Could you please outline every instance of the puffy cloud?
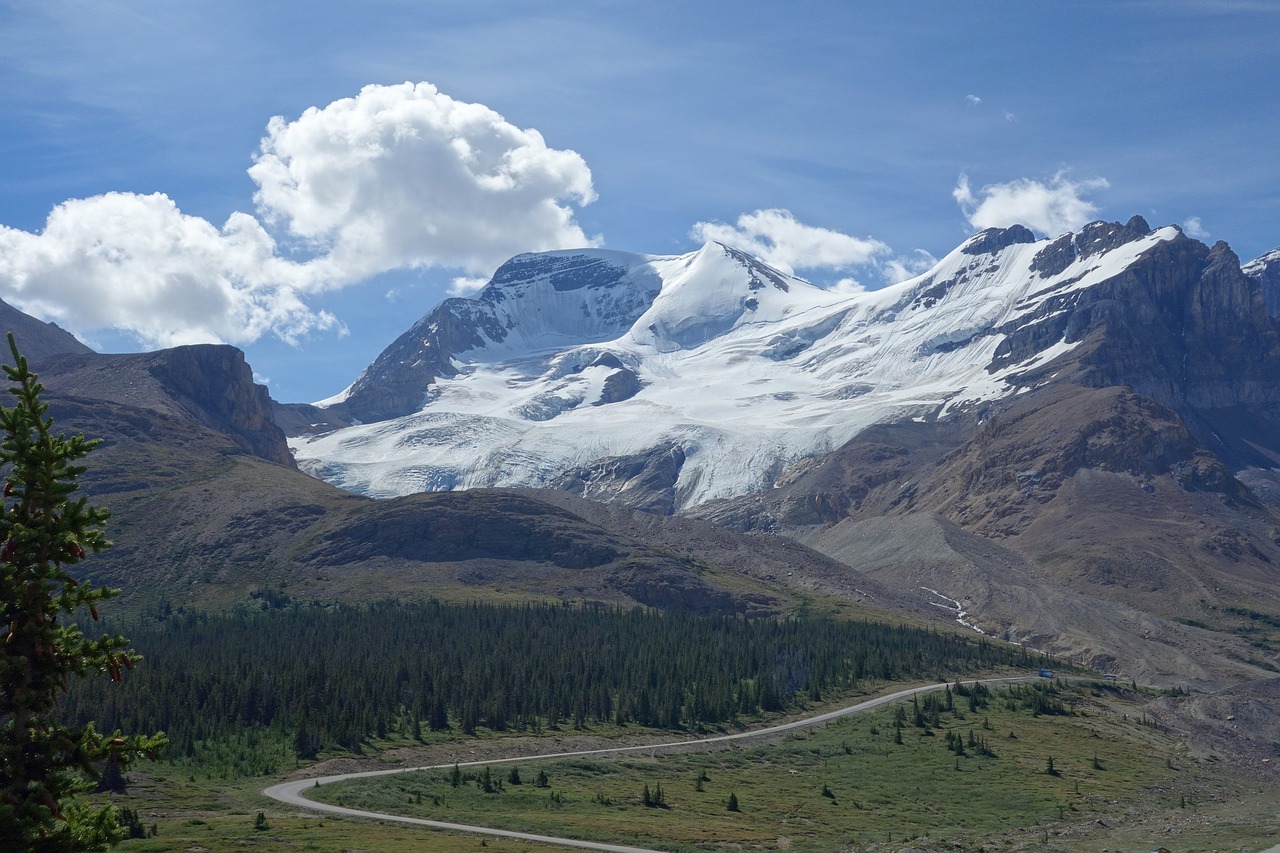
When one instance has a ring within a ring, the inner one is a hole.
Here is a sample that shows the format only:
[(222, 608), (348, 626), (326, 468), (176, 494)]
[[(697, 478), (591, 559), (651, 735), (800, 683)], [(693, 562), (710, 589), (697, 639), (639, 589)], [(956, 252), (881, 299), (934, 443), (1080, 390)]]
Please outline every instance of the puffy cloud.
[(715, 241), (734, 246), (785, 272), (792, 273), (799, 269), (823, 269), (842, 270), (873, 263), (891, 251), (887, 244), (872, 238), (859, 238), (829, 229), (804, 224), (795, 219), (790, 211), (782, 209), (766, 209), (739, 216), (735, 225), (718, 222), (698, 222), (692, 228), (691, 237), (700, 242)]
[[(291, 342), (312, 331), (343, 327), (331, 314), (309, 308), (304, 300), (321, 290), (341, 287), (396, 268), (437, 266), (485, 276), (514, 253), (594, 245), (574, 220), (573, 207), (595, 199), (590, 171), (578, 153), (549, 148), (536, 130), (518, 129), (488, 107), (454, 100), (427, 83), (367, 87), (358, 96), (306, 111), (295, 122), (273, 117), (249, 173), (259, 188), (254, 196), (260, 219), (237, 211), (220, 227), (181, 212), (168, 196), (115, 193), (66, 201), (53, 209), (42, 232), (31, 233), (0, 226), (0, 297), (41, 318), (53, 320), (82, 335), (107, 327), (131, 334), (147, 347), (200, 342), (251, 343), (269, 333)], [(283, 252), (262, 222), (297, 242)], [(455, 279), (454, 291), (467, 292), (472, 278)]]
[(952, 194), (971, 225), (976, 229), (1021, 224), (1047, 235), (1055, 235), (1076, 229), (1096, 218), (1098, 208), (1082, 196), (1087, 193), (1109, 187), (1109, 182), (1102, 178), (1077, 181), (1069, 179), (1064, 172), (1059, 172), (1047, 183), (1023, 178), (1006, 183), (983, 186), (978, 196), (971, 189), (967, 175), (962, 174)]
[(469, 296), (477, 292), (481, 289), (488, 283), (488, 279), (483, 277), (454, 277), (451, 282), (448, 291), (451, 296), (462, 297)]
[(862, 283), (851, 277), (847, 277), (839, 279), (825, 288), (826, 290), (845, 295), (853, 295), (867, 292), (868, 288)]
[(220, 229), (203, 219), (183, 214), (166, 195), (108, 194), (65, 202), (52, 209), (42, 232), (34, 234), (0, 225), (0, 295), (24, 311), (56, 321), (78, 333), (106, 327), (130, 332), (148, 347), (207, 342), (249, 343), (270, 331), (289, 342), (309, 331), (338, 326), (333, 316), (307, 308), (298, 295), (311, 276), (308, 267), (278, 257), (274, 241), (252, 216), (235, 212)]
[(572, 205), (586, 205), (595, 199), (590, 170), (577, 152), (549, 148), (537, 130), (517, 128), (487, 106), (454, 100), (427, 82), (392, 86), (368, 85), (355, 97), (336, 101), (321, 109), (309, 108), (295, 121), (273, 118), (249, 174), (258, 186), (254, 199), (267, 222), (278, 223), (321, 253), (317, 278), (332, 287), (400, 267), (435, 266), (460, 268), (471, 275), (488, 274), (511, 255), (521, 252), (595, 245), (575, 221)]
[(884, 262), (883, 267), (883, 273), (888, 283), (895, 283), (902, 282), (923, 274), (935, 266), (938, 261), (931, 253), (922, 249), (915, 249), (910, 254), (903, 256), (897, 256)]
[(966, 100), (970, 106), (976, 106), (982, 103), (982, 98), (973, 94), (966, 95)]
[(1182, 225), (1182, 229), (1186, 235), (1199, 240), (1206, 240), (1211, 236), (1210, 232), (1204, 229), (1200, 217), (1193, 216), (1186, 219)]

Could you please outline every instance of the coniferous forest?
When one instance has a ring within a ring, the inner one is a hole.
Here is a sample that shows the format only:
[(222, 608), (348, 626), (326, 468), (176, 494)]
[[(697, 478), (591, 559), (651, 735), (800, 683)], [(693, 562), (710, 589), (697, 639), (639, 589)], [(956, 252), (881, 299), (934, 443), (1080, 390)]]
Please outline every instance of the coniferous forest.
[(371, 739), (448, 729), (470, 735), (479, 729), (531, 731), (606, 723), (672, 729), (702, 729), (791, 708), (801, 702), (849, 692), (872, 682), (950, 676), (1003, 666), (1034, 666), (1038, 655), (953, 633), (871, 623), (812, 618), (779, 620), (681, 615), (593, 606), (384, 603), (361, 606), (294, 604), (268, 596), (265, 612), (177, 613), (109, 627), (127, 634), (145, 659), (120, 685), (82, 679), (65, 698), (65, 710), (77, 720), (95, 720), (100, 728), (168, 732), (171, 758), (191, 757), (212, 742), (258, 732), (290, 742), (298, 758), (314, 758), (321, 749), (359, 750)]

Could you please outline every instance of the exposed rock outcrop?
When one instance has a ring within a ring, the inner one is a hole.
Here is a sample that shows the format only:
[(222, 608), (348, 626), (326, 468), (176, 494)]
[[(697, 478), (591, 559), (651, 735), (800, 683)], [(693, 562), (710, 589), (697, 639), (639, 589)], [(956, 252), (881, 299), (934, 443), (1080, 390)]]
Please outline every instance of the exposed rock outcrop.
[(283, 432), (274, 420), (273, 403), (266, 388), (253, 382), (252, 371), (239, 348), (218, 345), (197, 345), (179, 347), (139, 357), (150, 360), (148, 370), (174, 399), (199, 423), (226, 434), (251, 453), (264, 459), (291, 467), (295, 466)]
[[(1070, 290), (1045, 300), (1034, 315), (999, 330), (1006, 338), (996, 352), (992, 370), (1024, 361), (1057, 340), (1081, 344), (1075, 352), (1023, 377), (1028, 384), (1050, 376), (1095, 387), (1123, 385), (1178, 411), (1280, 403), (1280, 335), (1267, 312), (1257, 280), (1242, 273), (1238, 259), (1224, 242), (1211, 247), (1181, 235), (1153, 246), (1143, 257), (1106, 281), (1083, 290)], [(1064, 237), (1040, 252), (1036, 261), (1061, 272), (1059, 255), (1070, 250), (1082, 257), (1108, 249), (1145, 231), (1146, 223), (1136, 216), (1125, 225), (1094, 223), (1070, 241)]]
[(1245, 274), (1254, 279), (1259, 283), (1268, 312), (1273, 317), (1280, 317), (1280, 248), (1276, 248), (1242, 266), (1242, 270)]
[(99, 400), (165, 416), (187, 419), (227, 438), (241, 451), (290, 468), (296, 467), (284, 434), (274, 419), (274, 404), (266, 388), (254, 383), (252, 372), (240, 350), (227, 345), (195, 345), (138, 354), (66, 354), (49, 357), (44, 382), (60, 396), (85, 400)]
[(611, 457), (600, 461), (589, 467), (569, 473), (556, 483), (555, 487), (595, 501), (618, 502), (636, 509), (665, 514), (673, 513), (676, 499), (675, 489), (685, 458), (684, 449), (667, 443), (644, 453), (622, 457)]

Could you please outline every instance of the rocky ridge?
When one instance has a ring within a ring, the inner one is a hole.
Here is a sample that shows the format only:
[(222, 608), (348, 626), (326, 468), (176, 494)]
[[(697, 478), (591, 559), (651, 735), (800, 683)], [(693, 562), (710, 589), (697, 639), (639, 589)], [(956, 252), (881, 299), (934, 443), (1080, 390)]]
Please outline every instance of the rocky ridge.
[[(916, 280), (845, 299), (749, 264), (721, 246), (653, 267), (663, 284), (648, 309), (633, 302), (616, 337), (578, 344), (521, 332), (525, 314), (507, 314), (504, 339), (452, 354), (455, 376), (430, 383), (421, 412), (292, 443), (305, 469), (371, 493), (495, 484), (549, 486), (651, 512), (685, 514), (740, 532), (791, 537), (928, 606), (955, 607), (974, 628), (1148, 680), (1199, 685), (1260, 677), (1280, 666), (1280, 636), (1253, 636), (1240, 612), (1280, 613), (1279, 439), (1280, 333), (1263, 297), (1261, 261), (1243, 267), (1225, 242), (1211, 246), (1135, 217), (1126, 222), (1099, 222), (1047, 241), (1022, 228), (989, 229), (974, 236)], [(636, 376), (629, 395), (602, 401), (603, 375), (624, 368)], [(500, 277), (496, 293), (538, 267), (540, 256), (527, 256)], [(387, 456), (394, 442), (408, 476), (360, 460)], [(708, 307), (680, 321), (666, 303)], [(547, 287), (551, 273), (519, 285), (533, 292)], [(590, 278), (603, 291), (625, 279)], [(567, 277), (575, 266), (555, 257), (553, 266)]]

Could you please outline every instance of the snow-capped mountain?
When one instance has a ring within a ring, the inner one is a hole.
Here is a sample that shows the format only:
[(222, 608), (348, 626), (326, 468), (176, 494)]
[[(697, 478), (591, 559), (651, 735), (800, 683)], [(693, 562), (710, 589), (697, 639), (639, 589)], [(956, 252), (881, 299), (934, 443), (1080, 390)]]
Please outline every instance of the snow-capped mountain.
[[(772, 488), (801, 462), (833, 451), (873, 424), (980, 414), (984, 406), (1029, 390), (1067, 369), (1079, 382), (1111, 384), (1118, 369), (1141, 391), (1168, 405), (1193, 397), (1228, 406), (1239, 394), (1268, 393), (1241, 376), (1221, 377), (1221, 353), (1187, 353), (1185, 341), (1212, 326), (1228, 336), (1270, 334), (1263, 346), (1275, 348), (1274, 331), (1250, 332), (1229, 307), (1260, 311), (1261, 299), (1224, 243), (1211, 250), (1171, 226), (1153, 230), (1137, 216), (1125, 224), (1099, 222), (1055, 239), (1037, 240), (1026, 228), (988, 229), (963, 243), (923, 276), (874, 292), (835, 294), (778, 271), (728, 246), (712, 242), (685, 256), (659, 257), (595, 250), (521, 255), (506, 263), (474, 298), (446, 300), (388, 348), (342, 395), (316, 404), (359, 424), (319, 435), (301, 434), (290, 441), (300, 468), (343, 487), (374, 496), (485, 486), (556, 486), (670, 512)], [(1079, 358), (1118, 344), (1091, 333), (1121, 321), (1147, 323), (1162, 340), (1121, 359)], [(1215, 264), (1228, 270), (1210, 289), (1201, 280)]]
[(1280, 248), (1276, 248), (1242, 266), (1243, 273), (1259, 281), (1265, 302), (1269, 311), (1272, 316), (1280, 316)]

